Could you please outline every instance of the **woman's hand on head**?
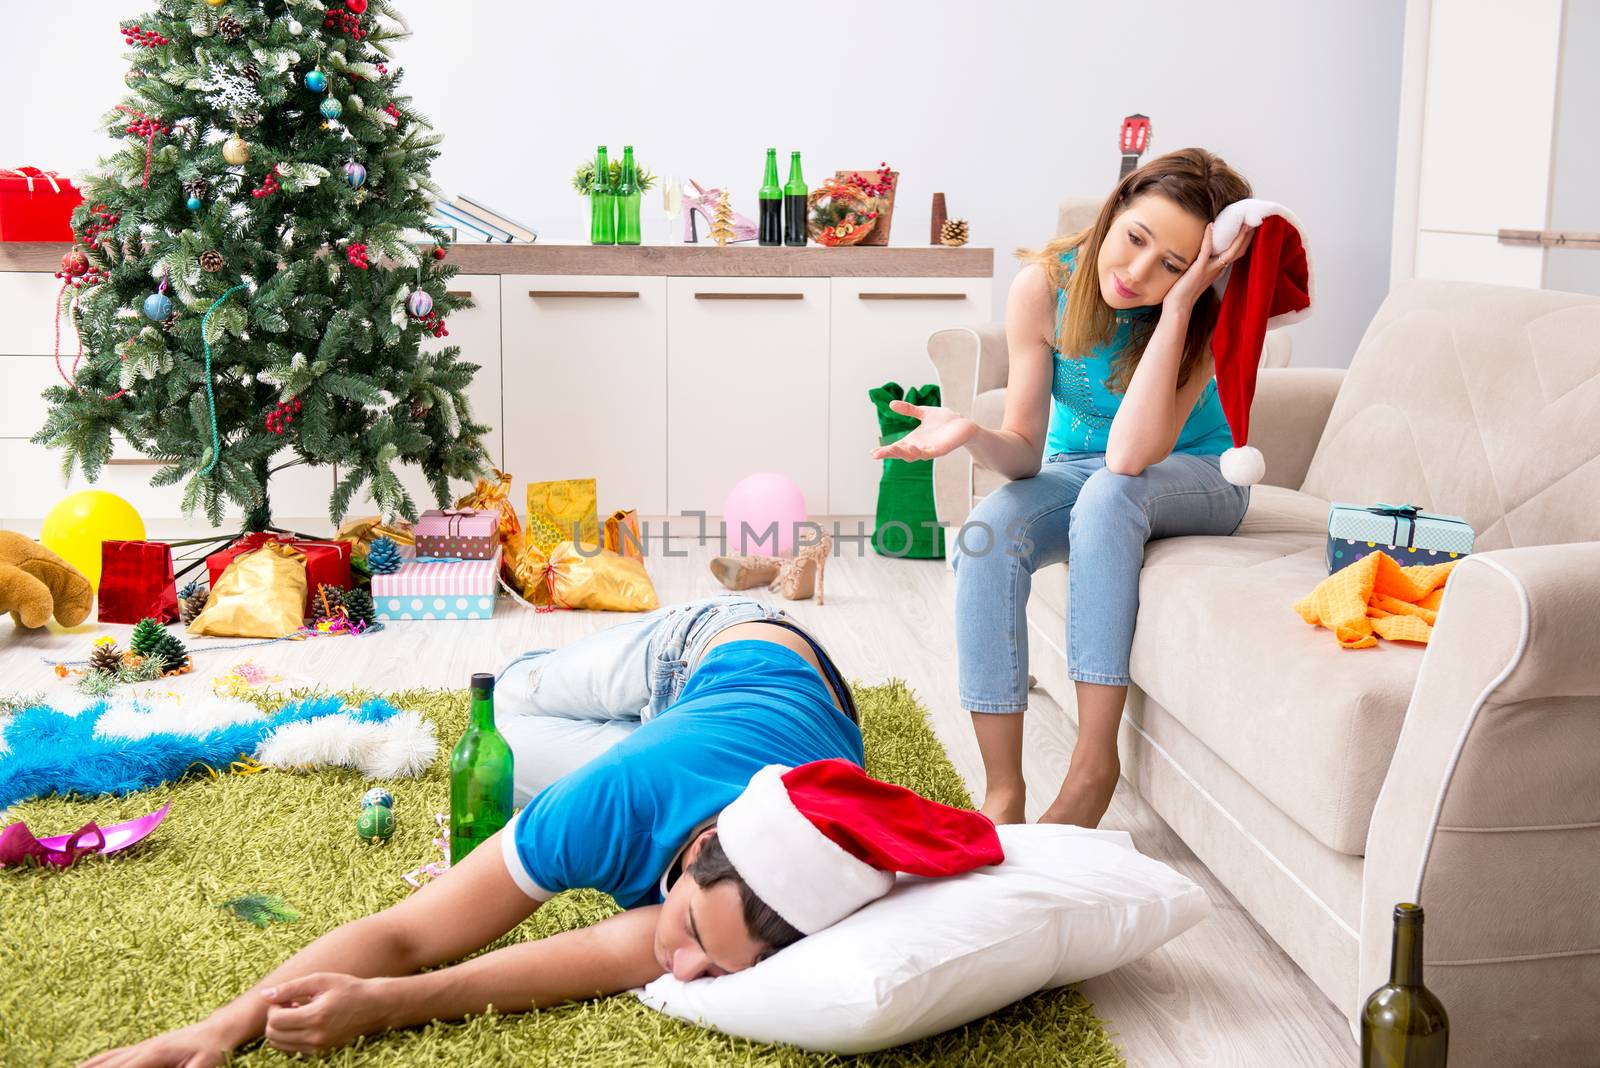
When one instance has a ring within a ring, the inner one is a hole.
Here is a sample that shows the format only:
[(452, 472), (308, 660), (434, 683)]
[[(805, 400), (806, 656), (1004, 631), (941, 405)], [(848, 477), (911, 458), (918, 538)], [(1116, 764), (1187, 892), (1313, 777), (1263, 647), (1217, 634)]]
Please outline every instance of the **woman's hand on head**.
[(892, 400), (889, 407), (899, 414), (911, 416), (919, 420), (919, 425), (894, 443), (876, 448), (870, 453), (873, 459), (927, 460), (943, 456), (966, 444), (976, 435), (978, 427), (972, 420), (950, 409), (942, 407), (913, 405), (903, 400)]
[(1163, 307), (1188, 312), (1202, 293), (1215, 283), (1227, 267), (1242, 258), (1253, 240), (1255, 227), (1245, 224), (1228, 247), (1219, 253), (1213, 250), (1214, 223), (1206, 225), (1200, 250), (1185, 272), (1168, 292), (1163, 301)]
[(80, 1068), (219, 1068), (229, 1062), (233, 1046), (220, 1029), (208, 1019), (187, 1027), (158, 1035), (134, 1045), (108, 1051), (83, 1062)]

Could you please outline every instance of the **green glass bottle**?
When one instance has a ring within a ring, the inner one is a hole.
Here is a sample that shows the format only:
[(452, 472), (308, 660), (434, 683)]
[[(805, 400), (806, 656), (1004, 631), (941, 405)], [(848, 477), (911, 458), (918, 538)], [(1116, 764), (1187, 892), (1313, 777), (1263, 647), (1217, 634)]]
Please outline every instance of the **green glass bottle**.
[(616, 243), (620, 245), (639, 245), (641, 241), (641, 228), (640, 217), (642, 194), (632, 146), (625, 144), (619, 184), (616, 189), (617, 220)]
[(783, 190), (784, 242), (785, 246), (802, 247), (807, 244), (808, 236), (807, 222), (808, 204), (808, 190), (802, 174), (800, 151), (792, 151), (791, 156), (790, 174)]
[(508, 744), (495, 727), (493, 707), (494, 676), (485, 672), (472, 675), (470, 723), (453, 751), (451, 759), (451, 864), (458, 864), (477, 846), (503, 827), (512, 816), (513, 794), (513, 754)]
[(1447, 1062), (1449, 1022), (1444, 1006), (1423, 983), (1423, 909), (1415, 903), (1399, 903), (1395, 909), (1390, 981), (1373, 992), (1365, 1002), (1361, 1019), (1361, 1063), (1364, 1068), (1444, 1068)]
[(612, 183), (606, 145), (597, 147), (594, 179), (591, 188), (591, 243), (597, 245), (616, 244), (616, 203), (615, 188)]
[(767, 148), (764, 178), (758, 196), (759, 203), (758, 242), (760, 246), (780, 246), (783, 242), (783, 227), (782, 218), (783, 190), (779, 183), (775, 148)]

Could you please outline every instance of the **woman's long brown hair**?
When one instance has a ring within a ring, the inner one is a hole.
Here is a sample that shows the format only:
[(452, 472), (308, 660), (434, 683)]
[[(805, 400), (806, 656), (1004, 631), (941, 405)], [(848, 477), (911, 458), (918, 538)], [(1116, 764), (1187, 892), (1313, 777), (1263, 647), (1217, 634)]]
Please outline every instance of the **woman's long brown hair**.
[[(1048, 340), (1064, 357), (1081, 358), (1114, 335), (1115, 311), (1102, 299), (1096, 267), (1099, 251), (1114, 218), (1138, 198), (1148, 194), (1162, 195), (1209, 224), (1227, 204), (1251, 196), (1251, 185), (1218, 156), (1202, 148), (1186, 148), (1157, 157), (1122, 178), (1088, 230), (1056, 238), (1037, 251), (1018, 250), (1019, 259), (1040, 264), (1055, 287), (1067, 287), (1067, 312)], [(1213, 289), (1207, 289), (1196, 301), (1189, 319), (1177, 382), (1181, 387), (1205, 357), (1221, 304)], [(1159, 308), (1155, 317), (1136, 330), (1129, 344), (1114, 360), (1107, 388), (1124, 393), (1159, 317)], [(1077, 248), (1076, 269), (1069, 273), (1059, 257), (1067, 250)]]

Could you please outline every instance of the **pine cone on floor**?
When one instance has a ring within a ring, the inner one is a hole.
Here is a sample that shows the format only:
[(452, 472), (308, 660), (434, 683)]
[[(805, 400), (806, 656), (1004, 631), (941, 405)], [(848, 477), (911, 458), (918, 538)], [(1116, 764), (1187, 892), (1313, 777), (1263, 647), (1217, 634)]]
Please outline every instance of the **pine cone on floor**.
[(218, 32), (225, 38), (229, 40), (236, 40), (245, 33), (245, 28), (242, 22), (231, 15), (226, 15), (217, 21)]
[(190, 624), (205, 608), (209, 599), (209, 591), (197, 583), (192, 583), (185, 587), (180, 599), (180, 615), (182, 622), (186, 625)]
[(165, 627), (155, 619), (146, 617), (137, 623), (130, 635), (130, 647), (134, 653), (140, 656), (148, 656), (161, 636), (166, 633)]
[(96, 644), (91, 653), (88, 667), (91, 672), (102, 672), (115, 675), (122, 666), (122, 652), (113, 641), (102, 644)]
[(367, 559), (367, 566), (370, 573), (376, 575), (393, 573), (399, 570), (403, 561), (397, 545), (393, 540), (387, 537), (378, 537), (370, 546)]
[(147, 658), (158, 658), (163, 662), (163, 673), (173, 672), (183, 668), (189, 663), (189, 653), (184, 643), (169, 631), (164, 631), (147, 654)]
[(209, 273), (217, 273), (224, 267), (224, 257), (217, 250), (206, 250), (199, 256), (199, 263), (202, 269)]
[(376, 620), (375, 608), (371, 595), (365, 590), (355, 589), (344, 594), (343, 606), (351, 625), (359, 624), (370, 627)]
[(967, 220), (961, 219), (952, 219), (946, 221), (941, 231), (941, 241), (944, 245), (954, 247), (964, 245), (969, 240), (969, 225)]
[(337, 616), (339, 608), (345, 603), (346, 593), (337, 587), (324, 583), (318, 586), (318, 590), (313, 602), (313, 614), (320, 619), (327, 619)]

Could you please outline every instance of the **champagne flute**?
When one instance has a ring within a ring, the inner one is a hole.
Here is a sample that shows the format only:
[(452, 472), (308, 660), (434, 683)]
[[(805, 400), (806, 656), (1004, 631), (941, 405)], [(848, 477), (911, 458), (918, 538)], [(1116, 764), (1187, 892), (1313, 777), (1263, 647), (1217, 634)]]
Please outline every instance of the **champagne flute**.
[(664, 243), (672, 243), (675, 239), (676, 221), (682, 214), (682, 193), (681, 184), (673, 175), (662, 175), (659, 180), (661, 184), (661, 207), (666, 222)]

